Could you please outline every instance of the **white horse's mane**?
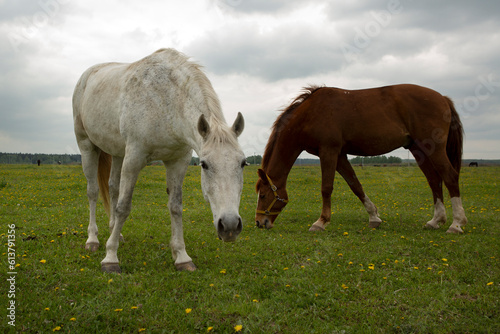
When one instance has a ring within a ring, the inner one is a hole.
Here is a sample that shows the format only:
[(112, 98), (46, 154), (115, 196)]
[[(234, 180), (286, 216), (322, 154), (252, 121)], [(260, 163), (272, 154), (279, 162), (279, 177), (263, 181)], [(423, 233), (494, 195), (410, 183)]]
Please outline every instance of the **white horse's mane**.
[(239, 146), (236, 135), (227, 124), (224, 117), (219, 99), (213, 88), (211, 83), (203, 71), (203, 66), (195, 62), (190, 60), (188, 56), (174, 49), (159, 49), (155, 53), (165, 53), (176, 60), (173, 61), (179, 63), (177, 64), (186, 66), (197, 84), (199, 85), (204, 98), (208, 112), (209, 113), (204, 115), (206, 116), (210, 126), (210, 133), (205, 142), (206, 147), (211, 148), (216, 145), (226, 143), (238, 148)]

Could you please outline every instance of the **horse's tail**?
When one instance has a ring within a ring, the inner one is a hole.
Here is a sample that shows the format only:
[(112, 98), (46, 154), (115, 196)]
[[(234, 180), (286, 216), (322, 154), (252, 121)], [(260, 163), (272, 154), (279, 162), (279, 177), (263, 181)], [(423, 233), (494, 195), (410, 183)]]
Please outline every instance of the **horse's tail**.
[(110, 209), (109, 186), (109, 181), (111, 166), (112, 157), (108, 154), (102, 151), (99, 156), (98, 173), (98, 180), (99, 190), (103, 203), (106, 212), (109, 217), (110, 214)]
[(464, 132), (462, 124), (458, 114), (451, 99), (447, 97), (445, 97), (451, 111), (451, 120), (449, 132), (447, 142), (446, 149), (448, 157), (454, 168), (459, 174), (462, 162), (463, 142)]

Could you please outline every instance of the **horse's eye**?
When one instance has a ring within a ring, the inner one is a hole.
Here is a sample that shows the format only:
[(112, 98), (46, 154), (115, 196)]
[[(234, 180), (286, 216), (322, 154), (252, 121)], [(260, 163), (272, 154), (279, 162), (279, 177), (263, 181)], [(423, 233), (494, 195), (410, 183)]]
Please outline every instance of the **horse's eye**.
[(205, 161), (201, 161), (200, 164), (201, 167), (206, 170), (208, 169), (208, 166), (206, 162)]

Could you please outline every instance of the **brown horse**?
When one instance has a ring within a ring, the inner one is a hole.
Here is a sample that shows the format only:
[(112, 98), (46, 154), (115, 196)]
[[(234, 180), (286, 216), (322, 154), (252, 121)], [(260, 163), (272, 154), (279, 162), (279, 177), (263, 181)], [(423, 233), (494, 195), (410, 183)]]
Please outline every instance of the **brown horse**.
[(463, 233), (462, 228), (467, 222), (459, 191), (459, 175), (462, 157), (463, 133), (462, 124), (451, 100), (433, 90), (415, 85), (404, 84), (371, 89), (352, 90), (324, 87), (309, 87), (289, 105), (274, 123), (273, 130), (266, 147), (256, 187), (259, 196), (256, 213), (256, 226), (272, 228), (275, 220), (288, 201), (286, 186), (287, 177), (296, 159), (302, 151), (318, 156), (321, 162), (323, 207), (320, 217), (311, 227), (310, 231), (324, 230), (331, 217), (331, 197), (336, 169), (347, 182), (353, 192), (363, 203), (369, 215), (369, 227), (378, 227), (381, 222), (376, 207), (365, 194), (347, 158), (347, 154), (365, 156), (380, 155), (402, 147), (410, 150), (427, 179), (434, 197), (434, 216), (425, 227), (436, 229), (446, 222), (446, 211), (444, 206), (442, 185), (443, 180), (450, 194), (453, 212), (453, 222), (447, 232), (454, 233)]

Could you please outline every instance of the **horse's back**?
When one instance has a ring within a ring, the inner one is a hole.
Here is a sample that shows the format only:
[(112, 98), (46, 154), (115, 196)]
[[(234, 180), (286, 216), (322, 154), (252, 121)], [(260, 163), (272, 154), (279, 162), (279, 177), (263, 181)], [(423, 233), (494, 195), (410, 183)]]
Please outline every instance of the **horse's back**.
[[(161, 49), (133, 63), (108, 63), (93, 66), (84, 72), (75, 89), (73, 100), (75, 131), (78, 137), (89, 138), (92, 143), (112, 155), (123, 156), (127, 145), (139, 145), (157, 159), (176, 151), (186, 153), (180, 147), (193, 144), (190, 138), (195, 136), (197, 120), (201, 112), (216, 119), (224, 120), (218, 99), (210, 83), (197, 64), (190, 62), (187, 56), (173, 49)], [(163, 149), (162, 153), (153, 153)]]

